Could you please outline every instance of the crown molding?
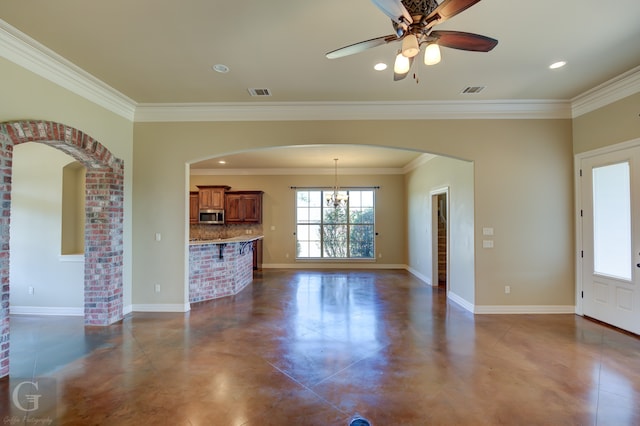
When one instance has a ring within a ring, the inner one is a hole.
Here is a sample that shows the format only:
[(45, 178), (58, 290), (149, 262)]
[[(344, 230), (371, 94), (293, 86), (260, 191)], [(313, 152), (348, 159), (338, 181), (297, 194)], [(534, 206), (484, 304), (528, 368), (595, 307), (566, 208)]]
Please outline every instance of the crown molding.
[[(281, 168), (267, 169), (263, 168), (249, 169), (196, 169), (190, 168), (190, 176), (256, 176), (279, 175), (333, 175), (336, 169), (322, 168)], [(404, 168), (340, 168), (341, 175), (401, 175), (405, 174)]]
[(0, 19), (0, 56), (104, 108), (131, 121), (134, 120), (136, 103), (130, 99), (35, 40)]
[(575, 118), (637, 93), (640, 92), (640, 66), (637, 67), (587, 91), (571, 100), (572, 108), (572, 118)]
[(242, 121), (290, 121), (313, 120), (408, 120), (431, 119), (562, 119), (571, 118), (571, 105), (569, 101), (542, 100), (497, 100), (492, 101), (376, 102), (296, 102), (224, 103), (142, 104), (136, 108), (135, 122)]
[(403, 174), (409, 173), (411, 171), (425, 164), (433, 159), (438, 157), (437, 155), (426, 153), (424, 153), (406, 165), (403, 169)]
[[(190, 176), (255, 176), (278, 175), (332, 175), (336, 172), (334, 168), (291, 168), (263, 169), (196, 169), (190, 168)], [(401, 168), (341, 168), (340, 170), (342, 175), (404, 175), (413, 170), (425, 164), (429, 161), (437, 157), (437, 155), (425, 153), (413, 160), (405, 166)]]

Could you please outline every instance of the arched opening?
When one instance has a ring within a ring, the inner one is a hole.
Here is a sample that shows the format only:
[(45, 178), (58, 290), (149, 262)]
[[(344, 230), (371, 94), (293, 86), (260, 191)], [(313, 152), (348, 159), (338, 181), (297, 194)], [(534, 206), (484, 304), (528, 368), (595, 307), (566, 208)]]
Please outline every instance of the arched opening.
[(2, 284), (0, 316), (0, 342), (2, 346), (0, 354), (0, 377), (9, 374), (9, 303), (10, 287), (9, 270), (12, 162), (13, 147), (25, 142), (37, 142), (56, 148), (66, 153), (86, 167), (85, 190), (84, 273), (84, 325), (109, 325), (123, 318), (123, 238), (124, 166), (122, 160), (115, 157), (101, 144), (83, 132), (60, 123), (40, 121), (18, 121), (0, 124), (1, 195), (2, 199), (0, 219), (0, 280)]
[[(436, 286), (438, 281), (431, 279), (435, 270), (431, 242), (438, 229), (432, 225), (431, 192), (446, 187), (451, 189), (448, 199), (447, 218), (453, 224), (450, 229), (447, 264), (447, 296), (467, 308), (472, 305), (475, 293), (474, 268), (474, 163), (467, 160), (413, 150), (378, 146), (327, 144), (312, 146), (282, 146), (213, 156), (188, 163), (189, 176), (185, 191), (185, 202), (187, 209), (190, 192), (198, 189), (198, 185), (222, 185), (244, 190), (255, 189), (264, 191), (264, 211), (262, 228), (264, 253), (261, 262), (264, 268), (318, 268), (318, 264), (296, 260), (295, 241), (292, 237), (295, 209), (291, 187), (319, 187), (333, 185), (333, 157), (345, 158), (345, 168), (340, 168), (340, 185), (349, 187), (380, 186), (376, 195), (376, 259), (365, 263), (352, 264), (353, 267), (384, 268), (405, 268), (426, 283)], [(365, 162), (366, 157), (376, 152), (383, 156), (385, 162)], [(324, 262), (321, 267), (351, 267), (345, 262)], [(193, 233), (193, 223), (186, 226), (186, 237), (201, 237), (202, 232)], [(318, 157), (325, 160), (320, 166), (314, 163)], [(356, 159), (358, 163), (348, 163), (347, 158)], [(185, 293), (190, 287), (185, 279)], [(221, 159), (226, 160), (224, 165), (218, 164)]]

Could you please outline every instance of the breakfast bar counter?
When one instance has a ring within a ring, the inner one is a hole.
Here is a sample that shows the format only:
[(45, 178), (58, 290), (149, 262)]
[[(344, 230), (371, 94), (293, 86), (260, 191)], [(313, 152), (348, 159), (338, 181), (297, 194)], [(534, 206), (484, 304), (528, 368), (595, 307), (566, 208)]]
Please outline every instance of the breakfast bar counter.
[(193, 303), (233, 295), (239, 292), (253, 281), (253, 258), (254, 242), (263, 238), (263, 235), (243, 235), (234, 237), (209, 240), (195, 240), (189, 242), (189, 302)]

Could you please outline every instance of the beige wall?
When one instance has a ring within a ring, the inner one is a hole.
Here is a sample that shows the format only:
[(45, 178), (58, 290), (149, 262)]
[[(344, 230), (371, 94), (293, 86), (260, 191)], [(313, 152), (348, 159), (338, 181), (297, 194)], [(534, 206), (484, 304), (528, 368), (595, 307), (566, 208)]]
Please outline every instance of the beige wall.
[(62, 254), (84, 254), (85, 209), (85, 195), (86, 167), (82, 166), (78, 161), (73, 161), (65, 166), (62, 171), (62, 233), (61, 250)]
[(408, 213), (408, 230), (407, 234), (408, 248), (408, 267), (429, 284), (438, 285), (433, 283), (432, 246), (434, 235), (432, 227), (432, 192), (447, 188), (449, 199), (448, 221), (449, 229), (449, 267), (448, 271), (449, 291), (473, 305), (475, 298), (474, 221), (474, 178), (473, 163), (445, 157), (436, 157), (407, 174), (406, 178)]
[(640, 92), (599, 109), (573, 119), (574, 147), (574, 154), (582, 153), (607, 146), (632, 140), (640, 137)]
[[(134, 127), (134, 196), (136, 200), (134, 207), (134, 253), (136, 261), (134, 273), (134, 303), (184, 303), (185, 243), (188, 234), (187, 217), (188, 163), (219, 155), (269, 147), (314, 144), (356, 144), (395, 147), (446, 155), (474, 162), (475, 247), (475, 305), (570, 305), (574, 304), (573, 239), (572, 131), (570, 120), (437, 120), (391, 121), (358, 121), (159, 123), (136, 123)], [(495, 249), (483, 251), (478, 233), (483, 227), (494, 227)], [(168, 292), (152, 293), (153, 282), (161, 283)], [(162, 242), (154, 241), (153, 234), (162, 232)], [(511, 295), (504, 295), (504, 285), (511, 285)]]
[[(263, 246), (263, 266), (295, 267), (310, 266), (295, 261), (295, 192), (290, 186), (304, 187), (333, 186), (334, 175), (308, 175), (220, 176), (193, 175), (191, 179), (190, 190), (197, 190), (196, 185), (229, 185), (234, 190), (263, 190), (263, 232), (265, 236)], [(374, 264), (395, 267), (404, 267), (405, 262), (405, 208), (403, 175), (348, 175), (340, 174), (340, 185), (345, 187), (350, 186), (380, 186), (376, 193), (376, 254), (377, 258)], [(361, 267), (374, 267), (368, 263), (361, 263)]]
[[(473, 162), (475, 278), (473, 300), (474, 305), (570, 305), (574, 303), (573, 168), (573, 154), (640, 137), (638, 121), (640, 93), (572, 120), (474, 120), (340, 121), (169, 123), (133, 123), (90, 102), (0, 57), (0, 97), (0, 121), (37, 119), (57, 121), (77, 128), (97, 139), (125, 163), (125, 304), (162, 304), (179, 305), (185, 303), (185, 242), (188, 234), (186, 193), (189, 185), (188, 163), (218, 155), (270, 147), (312, 144), (356, 144), (395, 147), (444, 155)], [(495, 249), (482, 249), (482, 227), (494, 227)], [(277, 223), (273, 241), (287, 247), (286, 224)], [(286, 217), (287, 206), (274, 203), (268, 215)], [(405, 246), (402, 251), (406, 263), (413, 262)], [(153, 292), (153, 283), (162, 284), (162, 293)], [(511, 285), (511, 295), (504, 295), (504, 285)], [(388, 246), (399, 246), (404, 235)], [(154, 233), (161, 233), (162, 241), (155, 241)], [(413, 219), (410, 212), (404, 215), (410, 223)]]
[[(0, 99), (0, 122), (19, 120), (42, 120), (59, 122), (77, 128), (96, 139), (116, 156), (124, 161), (125, 172), (124, 193), (125, 202), (124, 211), (124, 305), (131, 305), (132, 241), (132, 176), (131, 169), (133, 165), (133, 126), (132, 122), (58, 86), (0, 57)], [(18, 243), (12, 240), (11, 244)], [(59, 241), (56, 249), (59, 249)]]
[[(27, 143), (15, 147), (13, 157), (11, 222), (10, 233), (10, 302), (14, 311), (18, 308), (39, 307), (73, 308), (82, 312), (84, 307), (84, 263), (76, 261), (64, 261), (60, 258), (62, 234), (62, 184), (63, 167), (74, 161), (70, 156), (56, 149), (41, 144)], [(28, 287), (33, 287), (33, 294), (29, 294)]]

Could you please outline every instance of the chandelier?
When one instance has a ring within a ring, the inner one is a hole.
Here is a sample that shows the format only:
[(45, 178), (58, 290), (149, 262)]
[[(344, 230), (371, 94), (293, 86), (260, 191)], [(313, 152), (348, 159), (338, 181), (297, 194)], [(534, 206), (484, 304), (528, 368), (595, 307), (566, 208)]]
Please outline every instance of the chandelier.
[(338, 183), (338, 172), (337, 168), (338, 158), (334, 158), (335, 168), (335, 174), (333, 192), (326, 195), (326, 203), (328, 207), (332, 206), (335, 208), (342, 207), (346, 207), (348, 199), (348, 196), (346, 192), (340, 190)]

